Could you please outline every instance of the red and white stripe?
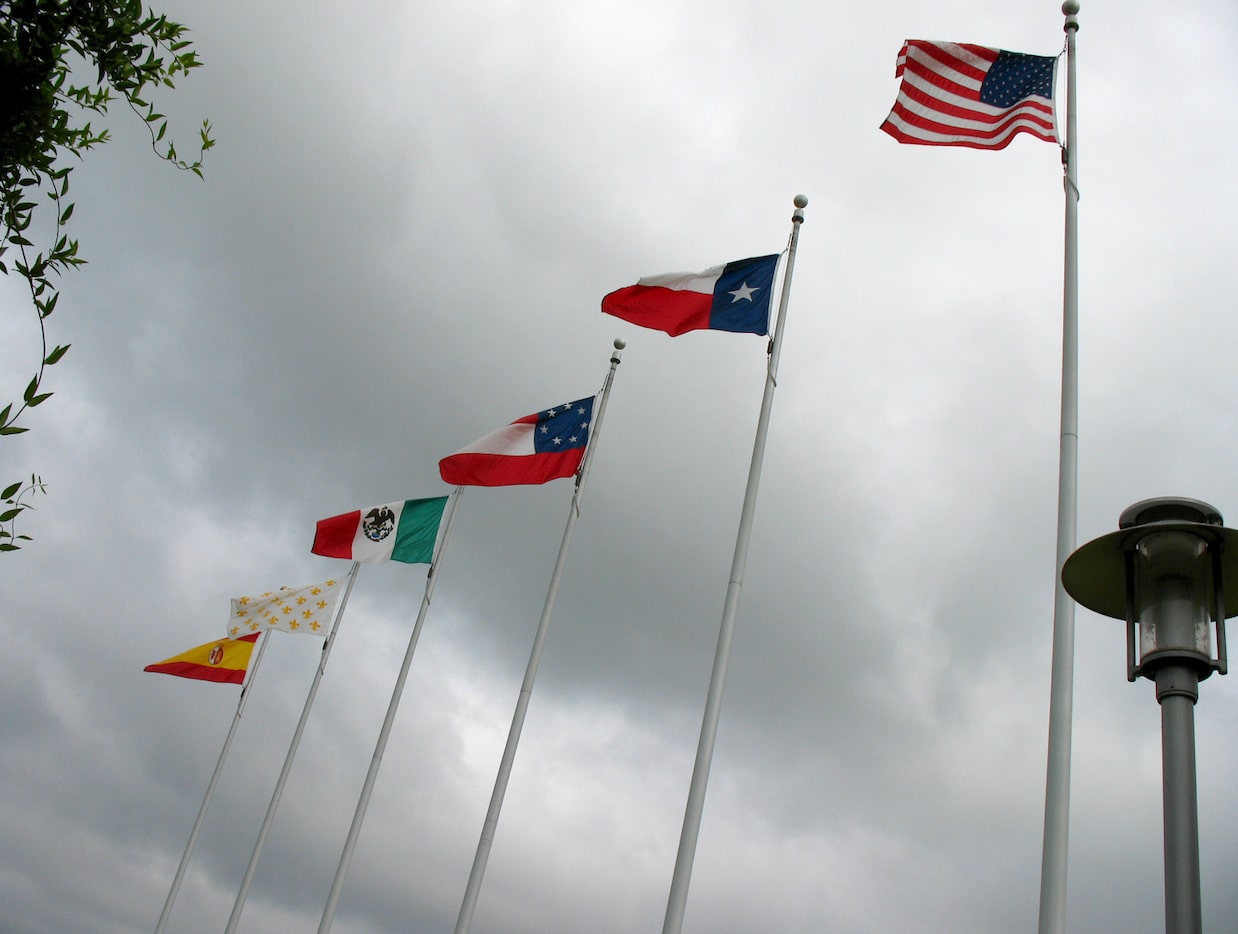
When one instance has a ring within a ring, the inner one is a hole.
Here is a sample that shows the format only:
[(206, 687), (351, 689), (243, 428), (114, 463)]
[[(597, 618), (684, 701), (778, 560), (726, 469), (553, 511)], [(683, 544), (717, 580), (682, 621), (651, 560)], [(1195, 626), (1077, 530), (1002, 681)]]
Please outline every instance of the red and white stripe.
[(910, 40), (905, 42), (897, 60), (896, 75), (902, 79), (894, 107), (881, 129), (902, 142), (935, 145), (959, 145), (975, 148), (1004, 149), (1018, 133), (1024, 132), (1050, 142), (1058, 141), (1053, 103), (1033, 95), (1008, 108), (996, 107), (979, 101), (980, 89), (989, 68), (998, 56), (1000, 50), (969, 44)]

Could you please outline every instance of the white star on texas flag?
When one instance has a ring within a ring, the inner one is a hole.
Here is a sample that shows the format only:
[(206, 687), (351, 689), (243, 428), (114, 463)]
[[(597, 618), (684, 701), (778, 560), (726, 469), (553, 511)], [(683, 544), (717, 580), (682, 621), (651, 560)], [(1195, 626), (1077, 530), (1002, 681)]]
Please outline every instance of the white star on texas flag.
[(740, 288), (728, 293), (734, 296), (733, 303), (743, 300), (752, 301), (752, 295), (760, 289), (749, 287), (745, 281)]

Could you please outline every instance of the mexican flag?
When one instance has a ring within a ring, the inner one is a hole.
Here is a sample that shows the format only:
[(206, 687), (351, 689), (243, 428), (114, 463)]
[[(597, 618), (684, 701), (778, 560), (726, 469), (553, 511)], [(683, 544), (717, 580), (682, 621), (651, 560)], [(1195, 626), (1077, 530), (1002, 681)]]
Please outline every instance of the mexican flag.
[(312, 553), (325, 556), (374, 563), (392, 560), (408, 563), (431, 563), (447, 496), (397, 502), (368, 508), (321, 520), (317, 524)]

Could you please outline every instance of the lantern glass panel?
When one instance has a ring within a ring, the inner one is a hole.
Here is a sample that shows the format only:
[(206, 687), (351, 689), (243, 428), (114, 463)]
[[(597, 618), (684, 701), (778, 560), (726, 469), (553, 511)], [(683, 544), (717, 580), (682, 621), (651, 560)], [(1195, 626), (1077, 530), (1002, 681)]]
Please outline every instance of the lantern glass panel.
[(1153, 653), (1168, 651), (1198, 653), (1211, 658), (1211, 635), (1208, 609), (1210, 589), (1211, 565), (1206, 542), (1195, 534), (1179, 531), (1167, 531), (1145, 535), (1136, 546), (1135, 567), (1140, 656), (1141, 662)]

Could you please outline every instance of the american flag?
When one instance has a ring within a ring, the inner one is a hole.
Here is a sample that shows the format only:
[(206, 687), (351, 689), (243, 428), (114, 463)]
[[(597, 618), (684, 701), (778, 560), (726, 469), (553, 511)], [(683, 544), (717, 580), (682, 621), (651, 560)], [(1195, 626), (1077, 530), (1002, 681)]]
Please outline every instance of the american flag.
[(1057, 142), (1053, 102), (1054, 57), (1016, 53), (970, 44), (909, 40), (901, 48), (895, 74), (902, 80), (894, 107), (881, 128), (901, 143), (1004, 149), (1017, 133), (1026, 133), (1050, 142)]

